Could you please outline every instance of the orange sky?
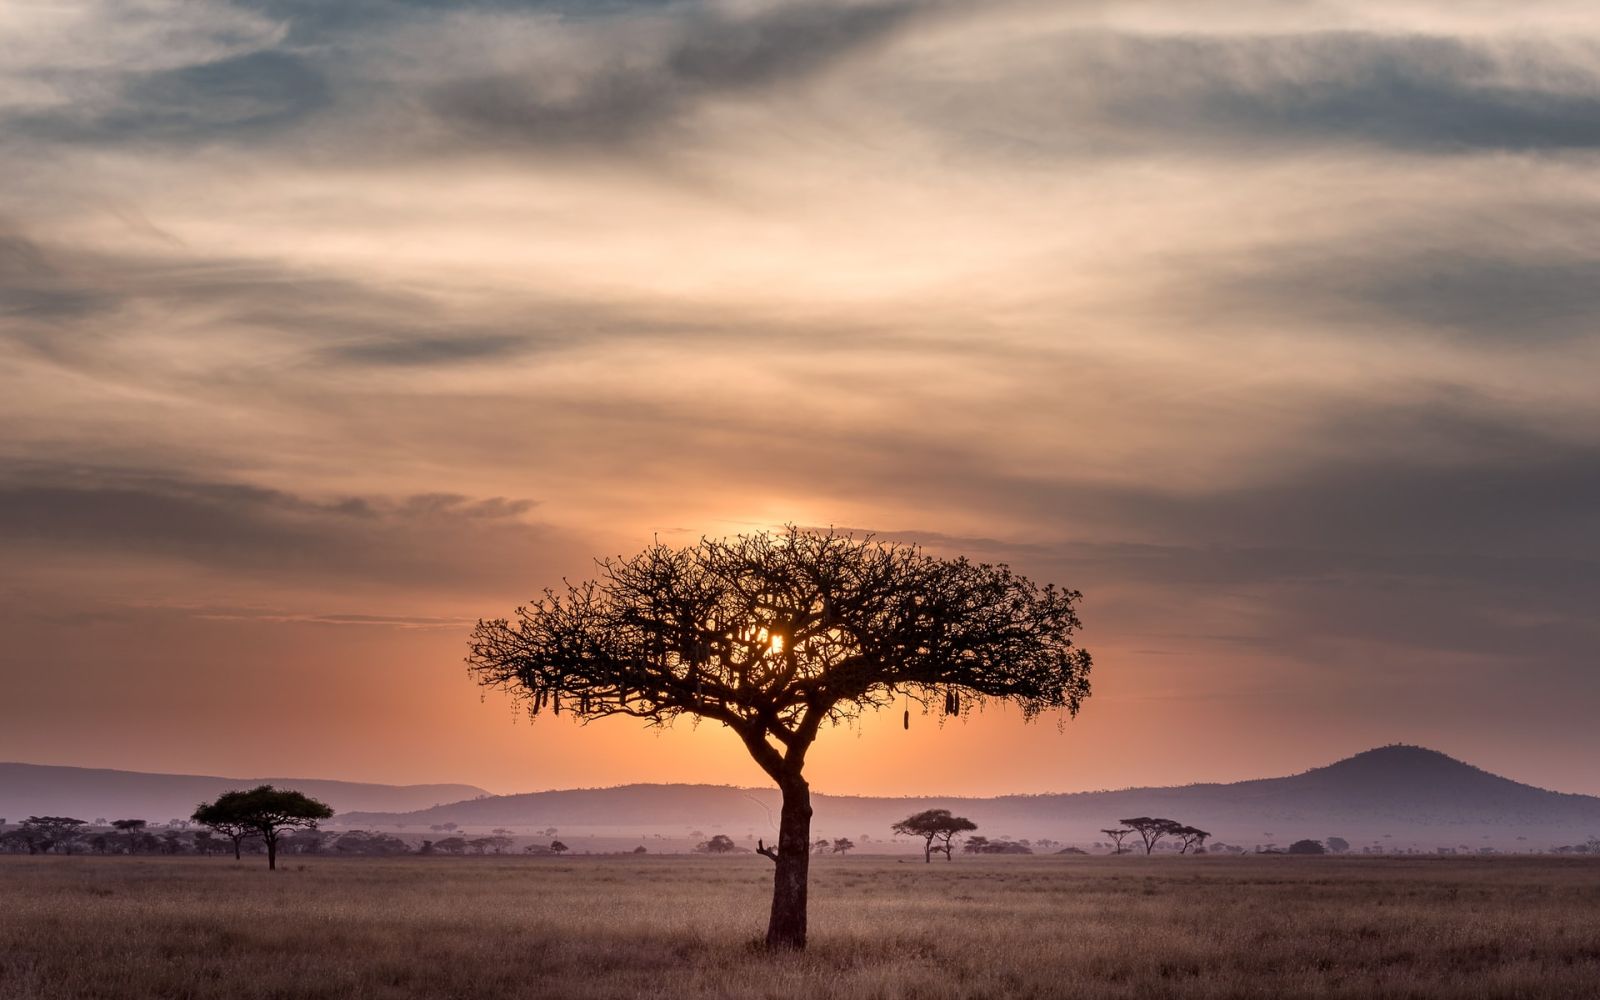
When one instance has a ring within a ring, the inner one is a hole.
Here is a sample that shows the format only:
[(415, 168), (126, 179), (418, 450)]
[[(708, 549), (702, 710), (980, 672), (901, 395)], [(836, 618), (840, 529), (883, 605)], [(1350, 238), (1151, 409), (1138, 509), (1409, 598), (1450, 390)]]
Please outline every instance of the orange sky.
[(1600, 558), (1600, 404), (1596, 393), (1600, 186), (1600, 18), (1589, 3), (1437, 1), (966, 3), (948, 0), (413, 4), (150, 0), (133, 15), (104, 0), (0, 11), (0, 32), (19, 40), (0, 77), (0, 759), (211, 773), (475, 782), (498, 792), (643, 780), (761, 782), (738, 746), (713, 728), (639, 734), (626, 723), (517, 725), (501, 697), (480, 698), (461, 665), (466, 630), (610, 553), (790, 523), (850, 527), (996, 561), (1082, 591), (1096, 689), (1077, 722), (1026, 727), (1002, 710), (962, 727), (879, 719), (826, 735), (811, 759), (814, 787), (840, 793), (1045, 791), (1240, 778), (1297, 771), (1382, 742), (1419, 742), (1526, 781), (1592, 794)]

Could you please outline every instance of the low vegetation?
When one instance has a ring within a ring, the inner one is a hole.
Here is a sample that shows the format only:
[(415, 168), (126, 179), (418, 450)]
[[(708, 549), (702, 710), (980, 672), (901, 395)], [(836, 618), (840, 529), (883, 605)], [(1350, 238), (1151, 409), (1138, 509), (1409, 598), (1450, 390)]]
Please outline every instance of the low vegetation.
[(811, 949), (774, 955), (760, 946), (770, 865), (750, 855), (531, 858), (510, 854), (469, 864), (422, 857), (286, 859), (277, 875), (230, 858), (0, 856), (0, 995), (10, 1000), (135, 1000), (226, 995), (239, 1000), (390, 1000), (421, 995), (483, 1000), (518, 997), (902, 998), (1076, 997), (1091, 1000), (1255, 998), (1563, 998), (1590, 995), (1600, 976), (1600, 865), (1588, 858), (1136, 857), (982, 857), (931, 867), (891, 857), (842, 856), (816, 868)]

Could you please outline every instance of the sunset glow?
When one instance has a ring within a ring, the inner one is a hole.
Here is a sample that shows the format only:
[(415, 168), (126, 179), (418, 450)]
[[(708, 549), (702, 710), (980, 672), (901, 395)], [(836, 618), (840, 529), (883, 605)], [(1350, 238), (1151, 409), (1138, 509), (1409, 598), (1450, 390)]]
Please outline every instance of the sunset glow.
[(496, 792), (656, 781), (761, 784), (739, 741), (718, 726), (526, 720), (503, 694), (479, 692), (462, 663), (471, 626), (596, 572), (596, 558), (798, 524), (916, 543), (1080, 591), (1094, 693), (1070, 725), (994, 707), (962, 723), (898, 709), (822, 735), (808, 765), (819, 792), (996, 794), (1229, 780), (1296, 771), (1390, 741), (1418, 743), (1563, 791), (1600, 793), (1594, 768), (1600, 585), (1600, 11), (1578, 2), (956, 2), (904, 0), (462, 3), (75, 1), (0, 7), (0, 605), (0, 759), (146, 770), (476, 784)]

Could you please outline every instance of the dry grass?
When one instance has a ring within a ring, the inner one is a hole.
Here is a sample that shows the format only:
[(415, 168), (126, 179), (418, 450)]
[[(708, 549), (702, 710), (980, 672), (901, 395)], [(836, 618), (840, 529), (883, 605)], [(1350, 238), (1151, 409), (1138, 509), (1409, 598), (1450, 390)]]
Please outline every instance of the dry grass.
[(0, 857), (0, 996), (8, 1000), (224, 996), (237, 998), (568, 997), (970, 998), (1010, 997), (1155, 998), (1561, 998), (1594, 996), (1600, 989), (1600, 862), (1577, 859), (1432, 860), (1300, 858), (971, 858), (929, 866), (873, 857), (819, 858), (814, 865), (811, 948), (802, 955), (767, 955), (754, 946), (764, 926), (770, 864), (746, 855), (739, 858), (400, 859), (392, 860), (295, 859), (274, 876), (256, 860)]

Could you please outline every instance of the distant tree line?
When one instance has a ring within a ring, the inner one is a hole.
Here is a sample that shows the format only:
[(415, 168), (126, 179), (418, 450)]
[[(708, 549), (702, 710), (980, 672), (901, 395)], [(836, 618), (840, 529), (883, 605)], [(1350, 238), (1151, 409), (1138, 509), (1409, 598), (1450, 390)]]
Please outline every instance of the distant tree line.
[[(233, 837), (205, 828), (153, 827), (145, 820), (120, 820), (109, 823), (95, 823), (71, 817), (32, 816), (19, 825), (0, 831), (0, 853), (73, 855), (258, 856), (270, 852), (264, 834), (246, 830)], [(481, 838), (450, 837), (436, 841), (424, 839), (418, 847), (391, 833), (358, 829), (334, 832), (311, 828), (278, 831), (274, 855), (390, 857), (409, 854), (470, 855), (506, 854), (516, 843), (506, 830)], [(535, 843), (522, 848), (525, 854), (561, 855), (570, 849), (557, 839), (548, 845)], [(647, 853), (642, 846), (631, 853)]]
[[(0, 833), (0, 853), (27, 854), (164, 855), (224, 855), (236, 853), (231, 838), (221, 837), (208, 829), (193, 829), (170, 825), (155, 827), (143, 820), (94, 823), (71, 817), (34, 817)], [(280, 835), (278, 853), (297, 854), (339, 853), (345, 854), (374, 853), (364, 848), (371, 838), (385, 836), (355, 829), (333, 836), (319, 830), (302, 830)], [(248, 832), (239, 838), (238, 854), (266, 854), (265, 839)]]

